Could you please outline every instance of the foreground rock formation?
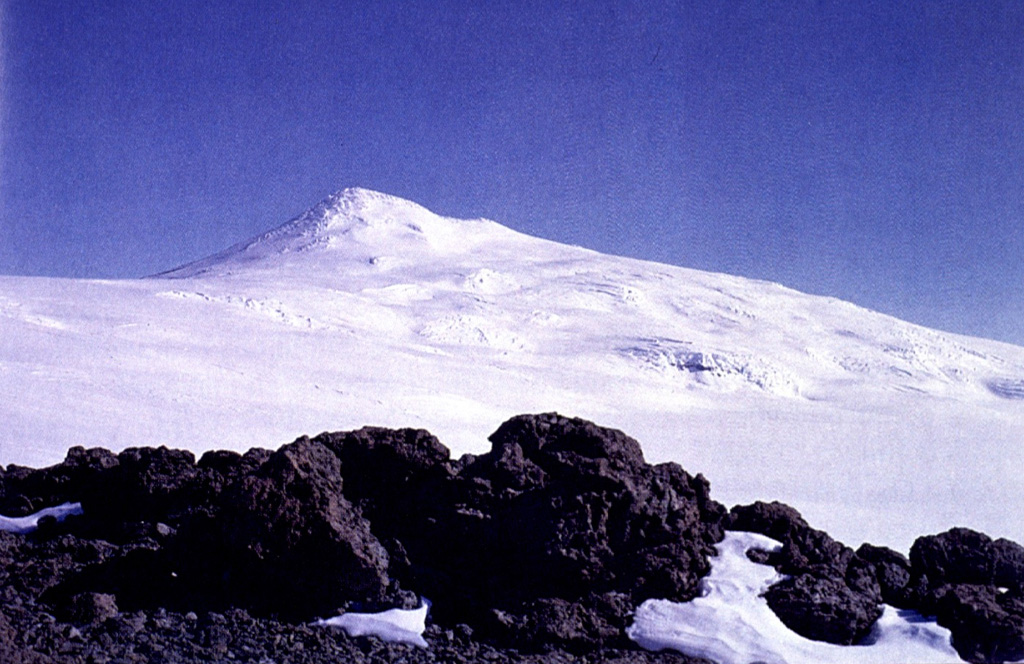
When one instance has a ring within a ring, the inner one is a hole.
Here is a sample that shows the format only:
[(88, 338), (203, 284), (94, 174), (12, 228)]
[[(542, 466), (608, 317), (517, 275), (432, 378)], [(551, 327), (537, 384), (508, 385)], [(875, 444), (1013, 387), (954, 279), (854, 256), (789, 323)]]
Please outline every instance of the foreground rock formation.
[[(642, 652), (623, 635), (634, 607), (647, 598), (692, 599), (725, 528), (760, 532), (785, 543), (780, 553), (760, 557), (790, 577), (771, 588), (766, 599), (783, 621), (801, 635), (837, 643), (855, 643), (866, 635), (884, 602), (934, 615), (953, 631), (955, 648), (973, 662), (1024, 658), (1024, 547), (962, 529), (919, 540), (908, 559), (891, 550), (865, 545), (854, 551), (809, 526), (792, 507), (763, 503), (726, 509), (711, 499), (708, 482), (674, 464), (647, 465), (637, 442), (622, 433), (579, 420), (549, 414), (513, 417), (492, 435), (490, 453), (453, 460), (440, 441), (425, 431), (370, 428), (300, 439), (275, 451), (209, 452), (196, 461), (191, 452), (137, 447), (121, 453), (73, 448), (64, 463), (41, 471), (9, 466), (0, 476), (0, 513), (15, 516), (64, 502), (82, 502), (83, 515), (46, 523), (32, 537), (0, 533), (0, 660), (7, 662), (216, 661), (554, 661), (686, 662), (682, 654)], [(307, 625), (310, 620), (344, 611), (416, 606), (422, 595), (433, 601), (428, 650), (388, 644)]]

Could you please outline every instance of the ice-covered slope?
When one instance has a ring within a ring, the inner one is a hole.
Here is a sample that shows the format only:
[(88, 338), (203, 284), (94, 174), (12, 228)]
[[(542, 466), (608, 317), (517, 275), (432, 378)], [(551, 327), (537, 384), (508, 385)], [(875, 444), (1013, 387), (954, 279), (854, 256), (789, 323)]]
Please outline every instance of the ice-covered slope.
[(395, 197), (356, 189), (340, 192), (282, 227), (198, 262), (144, 281), (88, 281), (0, 277), (0, 463), (48, 463), (60, 459), (68, 445), (224, 447), (276, 446), (300, 434), (372, 425), (427, 427), (458, 453), (486, 449), (486, 435), (513, 413), (557, 410), (623, 429), (643, 442), (649, 461), (673, 460), (712, 479), (714, 495), (725, 503), (774, 498), (795, 504), (813, 523), (854, 544), (866, 539), (906, 549), (915, 535), (962, 524), (1024, 541), (1024, 485), (1017, 471), (1024, 459), (1024, 348), (931, 331), (830, 298), (805, 295), (774, 284), (610, 256), (519, 234), (488, 220), (449, 220)]

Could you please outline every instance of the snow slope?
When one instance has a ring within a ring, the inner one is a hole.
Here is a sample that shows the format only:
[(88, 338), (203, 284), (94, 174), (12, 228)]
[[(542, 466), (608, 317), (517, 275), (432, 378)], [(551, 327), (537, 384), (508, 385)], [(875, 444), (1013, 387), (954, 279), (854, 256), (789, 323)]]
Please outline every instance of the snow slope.
[(830, 298), (806, 295), (778, 285), (612, 256), (519, 234), (491, 221), (444, 219), (408, 201), (352, 188), (335, 195), (283, 226), (196, 263), (144, 280), (97, 281), (0, 276), (0, 463), (46, 464), (58, 461), (69, 445), (169, 445), (193, 449), (275, 447), (302, 434), (372, 425), (426, 427), (457, 453), (485, 451), (487, 435), (512, 414), (555, 410), (622, 429), (642, 442), (648, 461), (674, 460), (710, 478), (714, 497), (728, 504), (778, 498), (799, 508), (812, 523), (855, 546), (865, 540), (906, 550), (915, 536), (961, 524), (1024, 542), (1023, 500), (1024, 348), (928, 330)]

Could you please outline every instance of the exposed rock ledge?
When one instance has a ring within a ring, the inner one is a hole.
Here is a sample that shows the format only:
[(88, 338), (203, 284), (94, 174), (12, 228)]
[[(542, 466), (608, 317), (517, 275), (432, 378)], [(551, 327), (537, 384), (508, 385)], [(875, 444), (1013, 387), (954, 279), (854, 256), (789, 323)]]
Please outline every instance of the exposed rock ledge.
[[(760, 532), (785, 543), (780, 553), (762, 557), (790, 576), (767, 594), (769, 605), (791, 629), (810, 638), (853, 644), (866, 635), (883, 602), (929, 614), (953, 632), (954, 646), (966, 660), (999, 661), (1024, 658), (1024, 547), (961, 528), (916, 541), (909, 557), (867, 544), (854, 551), (811, 527), (792, 508), (772, 502), (726, 509), (710, 498), (708, 481), (673, 464), (647, 465), (638, 443), (621, 432), (553, 414), (514, 417), (492, 434), (490, 453), (451, 460), (447, 449), (427, 431), (370, 428), (300, 439), (275, 451), (209, 452), (197, 461), (189, 451), (132, 447), (116, 455), (106, 450), (73, 448), (62, 464), (39, 470), (10, 466), (0, 474), (0, 514), (18, 516), (65, 502), (81, 502), (83, 512), (60, 523), (46, 519), (31, 537), (0, 532), (0, 662), (213, 661), (291, 662), (484, 661), (684, 662), (693, 660), (674, 653), (646, 653), (624, 636), (633, 609), (646, 598), (692, 599), (725, 528)], [(346, 611), (415, 606), (423, 595), (434, 602), (425, 650), (310, 626), (308, 621)]]

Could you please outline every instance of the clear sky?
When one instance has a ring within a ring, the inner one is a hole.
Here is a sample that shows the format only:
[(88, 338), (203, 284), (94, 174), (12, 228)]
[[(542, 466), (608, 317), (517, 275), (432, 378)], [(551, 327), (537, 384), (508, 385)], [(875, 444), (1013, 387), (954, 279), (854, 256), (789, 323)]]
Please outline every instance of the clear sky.
[(288, 220), (336, 189), (358, 185), (412, 199), (443, 215), (491, 218), (524, 232), (608, 252), (780, 282), (806, 292), (831, 295), (933, 327), (1024, 343), (1024, 1), (982, 2), (838, 0), (656, 2), (259, 0), (0, 0), (0, 274), (125, 278), (153, 273), (199, 258)]

